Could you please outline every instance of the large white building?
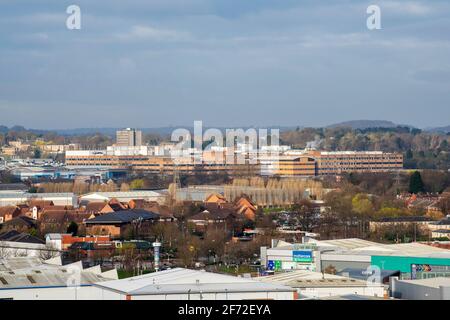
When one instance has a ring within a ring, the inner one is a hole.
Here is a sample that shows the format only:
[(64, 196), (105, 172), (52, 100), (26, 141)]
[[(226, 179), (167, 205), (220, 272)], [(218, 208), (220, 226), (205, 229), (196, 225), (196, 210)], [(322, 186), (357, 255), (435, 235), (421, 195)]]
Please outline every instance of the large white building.
[(296, 296), (296, 290), (290, 287), (276, 284), (265, 283), (248, 278), (219, 274), (203, 271), (192, 270), (180, 268), (173, 269), (120, 280), (108, 281), (95, 284), (95, 288), (99, 299), (108, 300), (227, 300), (260, 299), (293, 300)]
[(81, 262), (66, 265), (62, 265), (60, 256), (43, 262), (38, 258), (16, 258), (0, 259), (0, 299), (23, 300), (93, 300), (98, 299), (98, 291), (93, 290), (92, 284), (114, 279), (117, 279), (117, 272), (115, 269), (106, 272), (102, 272), (99, 266), (83, 269)]
[(64, 205), (76, 207), (78, 202), (77, 196), (73, 193), (36, 193), (18, 192), (13, 193), (0, 193), (0, 206), (8, 206), (22, 204), (27, 202), (31, 200), (35, 200), (52, 201), (54, 205)]
[(391, 286), (392, 296), (395, 298), (411, 300), (450, 300), (450, 278), (436, 277), (438, 278), (432, 278), (416, 280), (400, 280), (397, 278), (391, 278)]
[(151, 191), (153, 190), (141, 190), (139, 191), (128, 191), (106, 192), (96, 192), (90, 193), (80, 196), (80, 202), (88, 202), (92, 201), (96, 202), (101, 201), (108, 201), (112, 199), (115, 199), (122, 202), (128, 202), (132, 200), (138, 200), (155, 201), (159, 203), (163, 203), (166, 199), (167, 195), (167, 191), (165, 190)]
[(320, 298), (352, 294), (364, 296), (379, 297), (385, 297), (385, 289), (382, 283), (371, 282), (340, 276), (324, 273), (301, 270), (280, 273), (272, 276), (266, 276), (255, 278), (258, 280), (267, 283), (289, 286), (297, 290), (299, 299)]
[(309, 238), (302, 244), (292, 244), (281, 241), (275, 244), (271, 248), (261, 247), (261, 263), (266, 269), (276, 271), (307, 270), (320, 272), (329, 269), (343, 274), (351, 270), (354, 276), (358, 270), (361, 277), (367, 277), (367, 273), (373, 274), (380, 271), (381, 282), (386, 274), (399, 274), (402, 279), (417, 279), (442, 276), (450, 278), (450, 250), (439, 248), (423, 243), (417, 243), (383, 244), (355, 238), (319, 241)]

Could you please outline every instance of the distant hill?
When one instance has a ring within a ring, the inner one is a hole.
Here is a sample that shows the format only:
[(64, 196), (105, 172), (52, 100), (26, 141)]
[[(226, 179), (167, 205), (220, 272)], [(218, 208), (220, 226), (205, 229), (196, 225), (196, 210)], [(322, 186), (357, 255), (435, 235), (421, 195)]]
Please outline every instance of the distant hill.
[(430, 128), (426, 128), (425, 131), (432, 133), (443, 133), (445, 134), (450, 133), (450, 124), (449, 126), (439, 127)]
[[(75, 128), (73, 129), (59, 129), (51, 130), (58, 134), (67, 136), (82, 135), (93, 135), (99, 133), (110, 136), (115, 136), (117, 130), (120, 130), (124, 128)], [(160, 128), (138, 128), (144, 133), (150, 133), (164, 135), (171, 133), (176, 127), (162, 127)]]
[[(111, 137), (115, 137), (117, 130), (123, 129), (123, 127), (83, 128), (57, 129), (52, 129), (50, 128), (46, 130), (40, 129), (25, 128), (25, 127), (16, 125), (11, 127), (0, 124), (0, 134), (6, 134), (11, 131), (22, 132), (28, 132), (40, 135), (40, 134), (55, 133), (62, 136), (77, 136), (94, 135), (98, 133)], [(157, 134), (163, 136), (170, 136), (175, 129), (184, 128), (192, 132), (193, 132), (193, 125), (184, 126), (180, 125), (181, 126), (172, 126), (149, 128), (145, 128), (135, 127), (140, 130), (145, 134)], [(271, 126), (267, 127), (251, 126), (244, 127), (216, 127), (225, 134), (227, 129), (242, 129), (246, 130), (250, 128), (261, 129), (278, 129), (281, 131), (285, 131), (294, 130), (302, 127), (284, 126)], [(207, 126), (203, 126), (203, 132), (212, 127)]]
[(379, 128), (394, 128), (400, 125), (398, 125), (390, 121), (382, 120), (352, 120), (334, 124), (327, 126), (327, 128), (348, 127), (354, 129), (358, 129)]

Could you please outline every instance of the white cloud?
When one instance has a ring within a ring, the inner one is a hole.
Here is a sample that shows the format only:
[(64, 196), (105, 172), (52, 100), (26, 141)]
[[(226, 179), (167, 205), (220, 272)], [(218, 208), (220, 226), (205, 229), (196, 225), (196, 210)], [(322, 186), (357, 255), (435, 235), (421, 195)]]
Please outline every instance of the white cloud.
[(38, 13), (16, 17), (11, 18), (14, 22), (18, 22), (24, 24), (33, 25), (50, 24), (54, 24), (58, 23), (62, 25), (63, 26), (65, 26), (65, 22), (68, 16), (64, 13), (66, 12), (57, 13), (41, 12), (43, 13)]
[(421, 2), (415, 1), (394, 1), (391, 0), (387, 1), (383, 1), (381, 4), (382, 9), (386, 8), (391, 11), (398, 14), (406, 14), (419, 16), (423, 16), (428, 15), (434, 12), (434, 8)]
[(129, 32), (116, 34), (116, 38), (127, 41), (145, 40), (166, 41), (181, 41), (190, 39), (191, 35), (187, 32), (174, 30), (164, 29), (160, 29), (148, 26), (138, 25), (134, 25)]

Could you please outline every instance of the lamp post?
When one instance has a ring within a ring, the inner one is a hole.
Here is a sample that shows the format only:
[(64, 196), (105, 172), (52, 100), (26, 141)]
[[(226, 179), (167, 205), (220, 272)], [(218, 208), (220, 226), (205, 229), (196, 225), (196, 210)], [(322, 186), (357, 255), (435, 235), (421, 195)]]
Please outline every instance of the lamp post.
[(154, 251), (154, 265), (155, 271), (159, 271), (159, 257), (160, 259), (159, 255), (160, 251), (161, 243), (156, 240), (152, 245), (153, 245)]

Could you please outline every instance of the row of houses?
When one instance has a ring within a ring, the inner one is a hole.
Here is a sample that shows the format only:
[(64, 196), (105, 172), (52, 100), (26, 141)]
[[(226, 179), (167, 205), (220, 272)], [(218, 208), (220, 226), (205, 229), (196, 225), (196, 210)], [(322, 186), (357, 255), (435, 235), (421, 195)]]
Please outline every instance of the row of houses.
[[(65, 233), (70, 224), (76, 224), (82, 233), (89, 235), (109, 235), (114, 238), (122, 238), (131, 225), (139, 221), (139, 229), (143, 230), (156, 222), (175, 222), (179, 213), (175, 207), (171, 207), (156, 201), (151, 201), (144, 199), (131, 199), (127, 201), (120, 201), (116, 198), (100, 200), (95, 196), (83, 200), (77, 208), (71, 205), (55, 205), (52, 201), (44, 200), (34, 200), (18, 205), (0, 207), (0, 224), (3, 231), (14, 230), (21, 232), (27, 232), (33, 229), (38, 230), (41, 234), (52, 233)], [(211, 194), (204, 202), (197, 206), (197, 211), (187, 218), (188, 223), (192, 223), (197, 231), (201, 231), (209, 225), (216, 224), (232, 225), (235, 220), (251, 221), (255, 220), (257, 208), (245, 195), (232, 202), (227, 201), (221, 194)], [(193, 203), (184, 203), (185, 207)]]
[(387, 217), (379, 219), (374, 221), (370, 221), (369, 226), (371, 232), (375, 232), (387, 228), (403, 228), (412, 227), (416, 228), (416, 230), (430, 235), (430, 238), (446, 238), (450, 239), (450, 216), (446, 216), (445, 218), (439, 220), (435, 220), (428, 216), (404, 216), (402, 217)]

